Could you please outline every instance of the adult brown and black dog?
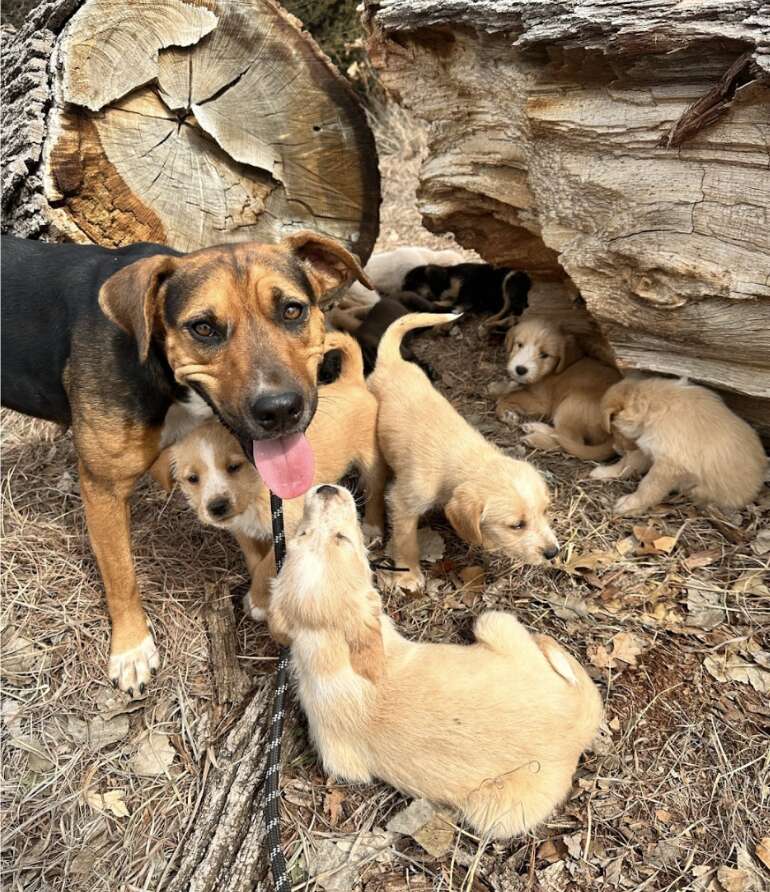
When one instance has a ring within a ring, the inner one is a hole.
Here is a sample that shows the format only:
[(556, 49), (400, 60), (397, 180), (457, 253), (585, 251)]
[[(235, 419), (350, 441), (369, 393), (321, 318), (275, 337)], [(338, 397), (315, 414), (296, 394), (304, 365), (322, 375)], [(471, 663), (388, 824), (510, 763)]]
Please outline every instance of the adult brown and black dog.
[(287, 436), (305, 430), (315, 411), (317, 368), (323, 352), (324, 326), (321, 302), (355, 278), (369, 285), (358, 261), (337, 241), (303, 230), (272, 246), (250, 242), (210, 247), (186, 255), (158, 244), (140, 244), (118, 249), (44, 243), (6, 237), (2, 241), (2, 404), (26, 414), (71, 426), (79, 462), (80, 486), (90, 539), (103, 580), (112, 627), (110, 677), (122, 690), (142, 692), (160, 661), (137, 588), (131, 549), (129, 497), (138, 478), (151, 467), (161, 450), (213, 412), (236, 436), (251, 456), (251, 442)]

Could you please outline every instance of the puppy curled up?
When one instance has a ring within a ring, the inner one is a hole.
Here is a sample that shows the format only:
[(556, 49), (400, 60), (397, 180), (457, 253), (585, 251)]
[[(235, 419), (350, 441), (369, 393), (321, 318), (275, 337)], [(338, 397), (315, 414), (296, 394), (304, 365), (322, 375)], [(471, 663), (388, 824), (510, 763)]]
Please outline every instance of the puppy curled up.
[(304, 516), (288, 544), (285, 564), (274, 584), (268, 615), (269, 628), (276, 639), (290, 645), (299, 698), (308, 718), (310, 734), (327, 772), (349, 782), (362, 783), (379, 778), (411, 796), (423, 797), (456, 809), (476, 832), (501, 839), (524, 832), (546, 818), (568, 794), (579, 756), (596, 734), (603, 712), (599, 693), (581, 666), (549, 636), (532, 635), (509, 613), (489, 611), (477, 618), (473, 645), (415, 643), (403, 637), (384, 613), (371, 573), (352, 498), (341, 487), (320, 486), (307, 493)]
[(403, 336), (413, 329), (455, 321), (455, 314), (413, 314), (401, 317), (388, 328), (380, 342), (375, 369), (367, 381), (379, 403), (377, 431), (381, 452), (395, 477), (388, 496), (393, 533), (392, 556), (397, 566), (406, 567), (409, 572), (392, 574), (393, 583), (407, 590), (417, 590), (423, 585), (417, 531), (419, 518), (432, 508), (441, 507), (458, 535), (470, 544), (536, 564), (557, 556), (558, 543), (548, 521), (549, 493), (543, 477), (531, 464), (508, 457), (464, 420), (417, 366), (403, 359), (399, 350)]
[[(182, 491), (202, 522), (232, 532), (241, 547), (251, 576), (251, 587), (244, 601), (244, 610), (257, 620), (263, 620), (269, 594), (268, 581), (275, 573), (269, 491), (254, 467), (245, 458), (238, 442), (216, 419), (198, 427), (171, 449), (171, 464)], [(343, 362), (340, 375), (335, 383), (319, 388), (318, 409), (306, 433), (315, 457), (314, 482), (337, 482), (354, 466), (361, 473), (367, 494), (365, 521), (375, 534), (383, 533), (384, 517), (383, 497), (385, 470), (376, 441), (377, 402), (365, 385), (361, 352), (355, 341), (347, 334), (335, 332), (326, 335), (325, 351), (340, 350)], [(283, 501), (286, 532), (291, 533), (302, 514), (302, 498)]]
[(560, 449), (575, 457), (587, 460), (606, 460), (614, 454), (612, 438), (604, 428), (600, 403), (605, 391), (621, 377), (617, 370), (583, 354), (574, 336), (566, 333), (553, 321), (539, 317), (526, 317), (508, 332), (505, 343), (509, 353), (507, 368), (511, 383), (497, 402), (496, 410), (499, 418), (508, 423), (518, 420), (519, 415), (539, 415), (552, 419), (552, 426), (538, 421), (521, 426), (527, 434), (523, 441), (533, 447), (548, 451)]
[(755, 499), (762, 485), (767, 468), (767, 458), (757, 433), (743, 420), (730, 410), (715, 392), (682, 379), (628, 377), (612, 386), (603, 397), (601, 405), (605, 429), (614, 433), (616, 445), (624, 454), (616, 464), (594, 468), (591, 477), (604, 479), (644, 475), (636, 491), (619, 499), (614, 506), (614, 513), (624, 515), (637, 514), (657, 504), (674, 491), (688, 494), (696, 503), (728, 509), (740, 509)]

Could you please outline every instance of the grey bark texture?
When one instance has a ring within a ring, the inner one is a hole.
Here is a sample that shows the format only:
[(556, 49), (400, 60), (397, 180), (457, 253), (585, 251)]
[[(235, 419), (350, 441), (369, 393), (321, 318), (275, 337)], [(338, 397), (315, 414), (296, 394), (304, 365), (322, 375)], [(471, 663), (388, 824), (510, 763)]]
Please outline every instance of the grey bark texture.
[(490, 261), (528, 269), (537, 279), (573, 282), (623, 368), (683, 375), (723, 390), (729, 402), (770, 438), (770, 6), (758, 0), (680, 3), (673, 0), (593, 3), (497, 0), (371, 0), (365, 4), (370, 53), (389, 92), (429, 125), (429, 152), (422, 168), (418, 202), (428, 229), (449, 232)]

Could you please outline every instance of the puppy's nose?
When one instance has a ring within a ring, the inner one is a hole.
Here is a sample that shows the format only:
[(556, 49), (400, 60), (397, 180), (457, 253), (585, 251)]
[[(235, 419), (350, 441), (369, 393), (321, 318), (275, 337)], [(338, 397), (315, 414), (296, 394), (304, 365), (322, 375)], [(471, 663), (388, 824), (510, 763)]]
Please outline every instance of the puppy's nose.
[(325, 500), (329, 500), (337, 495), (338, 489), (337, 487), (329, 484), (324, 484), (317, 488), (316, 492), (319, 496)]
[(207, 506), (207, 510), (210, 515), (215, 518), (221, 518), (230, 512), (230, 500), (226, 497), (218, 497), (208, 502)]
[(527, 367), (519, 365), (515, 367), (515, 371), (517, 375), (523, 376), (528, 372)]
[(304, 399), (300, 393), (291, 391), (267, 395), (259, 398), (252, 405), (252, 414), (254, 419), (265, 432), (280, 434), (295, 428), (301, 417), (304, 409)]
[(552, 546), (543, 550), (544, 557), (549, 560), (553, 559), (558, 555), (559, 551), (558, 546)]

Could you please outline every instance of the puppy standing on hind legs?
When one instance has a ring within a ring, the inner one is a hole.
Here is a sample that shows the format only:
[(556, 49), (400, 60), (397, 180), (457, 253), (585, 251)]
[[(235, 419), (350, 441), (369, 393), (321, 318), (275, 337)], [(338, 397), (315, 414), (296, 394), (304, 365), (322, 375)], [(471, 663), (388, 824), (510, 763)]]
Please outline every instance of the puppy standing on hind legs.
[(476, 621), (474, 645), (416, 643), (403, 638), (386, 615), (376, 592), (352, 498), (340, 487), (323, 485), (306, 496), (304, 517), (287, 546), (286, 562), (274, 585), (267, 618), (272, 635), (290, 646), (299, 697), (308, 719), (311, 737), (328, 772), (352, 782), (369, 782), (376, 776), (411, 796), (423, 797), (458, 810), (476, 832), (501, 839), (526, 831), (547, 817), (568, 794), (579, 756), (596, 734), (603, 712), (600, 694), (580, 665), (549, 636), (532, 636), (510, 613), (486, 612)]

